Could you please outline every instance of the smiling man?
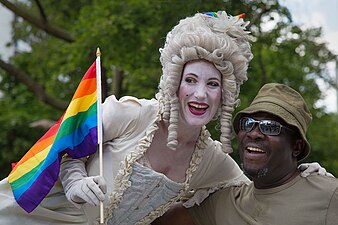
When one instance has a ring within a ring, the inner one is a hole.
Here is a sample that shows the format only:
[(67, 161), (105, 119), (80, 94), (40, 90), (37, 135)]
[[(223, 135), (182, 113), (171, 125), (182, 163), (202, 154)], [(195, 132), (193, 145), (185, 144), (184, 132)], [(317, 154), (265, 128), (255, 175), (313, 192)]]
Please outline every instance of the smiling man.
[(310, 153), (310, 146), (306, 137), (307, 130), (312, 118), (304, 100), (300, 94), (288, 86), (281, 84), (271, 83), (263, 86), (249, 107), (236, 114), (233, 123), (234, 129), (237, 135), (240, 156), (245, 173), (254, 181), (249, 185), (226, 188), (218, 191), (207, 198), (201, 205), (186, 209), (180, 204), (164, 215), (157, 224), (166, 224), (227, 225), (325, 225), (333, 225), (338, 223), (338, 180), (333, 177), (319, 175), (314, 173), (307, 177), (302, 177), (296, 163), (304, 158)]

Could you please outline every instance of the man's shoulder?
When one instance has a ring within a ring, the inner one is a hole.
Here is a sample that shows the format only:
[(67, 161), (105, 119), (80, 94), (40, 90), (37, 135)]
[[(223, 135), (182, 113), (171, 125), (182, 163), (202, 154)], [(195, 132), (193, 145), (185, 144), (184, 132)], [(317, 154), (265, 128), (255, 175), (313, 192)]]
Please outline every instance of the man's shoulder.
[(317, 181), (321, 181), (329, 183), (336, 184), (337, 186), (338, 182), (338, 179), (336, 177), (332, 177), (321, 175), (314, 173), (306, 177), (305, 178), (305, 179)]
[(338, 179), (334, 177), (330, 177), (316, 174), (312, 174), (307, 177), (303, 178), (310, 186), (313, 186), (321, 189), (324, 191), (337, 191), (338, 189)]

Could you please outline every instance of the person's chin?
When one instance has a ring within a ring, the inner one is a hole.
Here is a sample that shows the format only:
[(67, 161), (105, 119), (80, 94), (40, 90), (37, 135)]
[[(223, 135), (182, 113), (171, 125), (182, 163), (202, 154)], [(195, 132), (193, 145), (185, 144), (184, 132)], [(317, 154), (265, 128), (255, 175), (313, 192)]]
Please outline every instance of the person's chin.
[(194, 127), (199, 128), (207, 124), (207, 122), (203, 121), (193, 121), (188, 124), (192, 127)]
[(262, 167), (258, 168), (259, 167), (252, 167), (247, 165), (243, 165), (242, 163), (242, 168), (245, 174), (250, 178), (258, 178), (266, 176), (268, 172), (268, 169), (266, 167)]
[(188, 116), (190, 117), (185, 119), (187, 120), (185, 120), (188, 125), (194, 127), (201, 127), (209, 123), (210, 121), (211, 120), (205, 117), (200, 117), (192, 116)]

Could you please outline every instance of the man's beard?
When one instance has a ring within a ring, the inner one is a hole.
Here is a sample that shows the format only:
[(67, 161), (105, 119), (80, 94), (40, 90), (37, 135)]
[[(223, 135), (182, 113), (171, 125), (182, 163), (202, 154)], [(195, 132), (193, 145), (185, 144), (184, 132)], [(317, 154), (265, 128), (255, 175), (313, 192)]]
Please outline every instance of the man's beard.
[(245, 168), (243, 163), (241, 163), (241, 167), (247, 177), (248, 176), (250, 179), (255, 178), (260, 178), (266, 176), (268, 172), (269, 171), (267, 167), (261, 169), (255, 170), (251, 169), (247, 169)]

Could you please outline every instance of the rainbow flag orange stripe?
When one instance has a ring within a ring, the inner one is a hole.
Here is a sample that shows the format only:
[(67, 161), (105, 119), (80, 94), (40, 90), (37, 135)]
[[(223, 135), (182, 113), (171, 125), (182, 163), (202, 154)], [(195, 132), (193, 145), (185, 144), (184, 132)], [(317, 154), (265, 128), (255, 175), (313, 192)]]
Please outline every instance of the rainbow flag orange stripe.
[(79, 85), (68, 107), (58, 122), (45, 133), (31, 148), (15, 166), (8, 177), (9, 182), (15, 198), (17, 202), (25, 211), (30, 212), (35, 209), (49, 192), (54, 185), (58, 178), (60, 167), (61, 158), (66, 153), (75, 158), (85, 157), (95, 152), (98, 143), (97, 132), (98, 123), (97, 112), (97, 90), (96, 67), (95, 61), (88, 70)]

